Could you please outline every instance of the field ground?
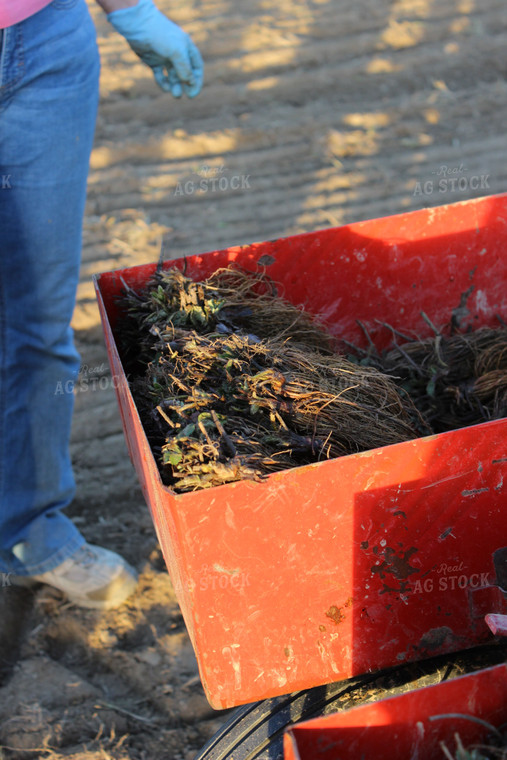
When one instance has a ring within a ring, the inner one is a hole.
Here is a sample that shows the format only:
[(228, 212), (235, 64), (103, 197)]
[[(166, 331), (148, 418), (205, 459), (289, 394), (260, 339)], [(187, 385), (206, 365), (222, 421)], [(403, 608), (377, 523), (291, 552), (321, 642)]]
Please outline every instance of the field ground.
[(103, 62), (100, 111), (90, 173), (81, 280), (74, 323), (85, 383), (77, 394), (72, 449), (79, 492), (70, 512), (87, 538), (124, 553), (140, 572), (139, 592), (118, 611), (102, 614), (77, 610), (46, 588), (34, 594), (7, 586), (0, 590), (0, 645), (4, 674), (0, 695), (0, 756), (8, 760), (33, 757), (80, 760), (189, 760), (225, 718), (209, 708), (200, 686), (195, 659), (126, 448), (109, 372), (91, 277), (93, 273), (157, 260), (162, 243), (166, 259), (499, 192), (507, 189), (507, 11), (503, 0), (358, 0), (353, 4), (330, 0), (192, 0), (179, 4), (161, 0), (159, 6), (193, 35), (206, 61), (205, 87), (198, 99), (176, 101), (156, 88), (149, 70), (140, 63), (92, 2)]

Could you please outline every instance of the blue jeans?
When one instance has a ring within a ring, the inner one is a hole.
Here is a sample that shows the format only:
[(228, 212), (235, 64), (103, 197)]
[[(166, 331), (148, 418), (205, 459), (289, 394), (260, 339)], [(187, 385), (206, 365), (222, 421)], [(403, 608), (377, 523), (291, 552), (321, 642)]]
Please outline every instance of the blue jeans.
[(53, 569), (85, 543), (83, 537), (61, 510), (73, 499), (75, 488), (69, 452), (73, 394), (67, 391), (79, 373), (79, 360), (70, 326), (78, 281), (87, 176), (98, 102), (99, 59), (95, 31), (85, 0), (54, 0), (49, 6), (22, 22), (0, 32), (0, 571), (30, 576)]

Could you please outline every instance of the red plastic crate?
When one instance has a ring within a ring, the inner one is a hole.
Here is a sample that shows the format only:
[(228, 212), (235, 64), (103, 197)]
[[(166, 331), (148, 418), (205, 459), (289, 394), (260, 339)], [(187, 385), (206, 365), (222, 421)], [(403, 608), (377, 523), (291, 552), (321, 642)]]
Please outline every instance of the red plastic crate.
[[(155, 264), (99, 274), (94, 281), (129, 450), (144, 492), (195, 651), (208, 700), (216, 708), (224, 708), (349, 677), (361, 673), (478, 644), (492, 638), (483, 615), (506, 612), (504, 596), (497, 586), (493, 553), (507, 544), (507, 421), (503, 419), (277, 473), (262, 482), (243, 481), (192, 493), (176, 494), (162, 484), (127, 383), (114, 338), (118, 315), (116, 300), (124, 281), (134, 288), (144, 286), (155, 270)], [(389, 342), (390, 333), (375, 320), (384, 320), (397, 329), (416, 329), (421, 336), (431, 334), (420, 314), (424, 310), (435, 324), (449, 323), (453, 309), (463, 304), (468, 311), (464, 324), (497, 326), (496, 313), (506, 315), (507, 271), (507, 195), (499, 195), (186, 258), (187, 274), (197, 280), (234, 261), (254, 271), (260, 262), (274, 280), (284, 284), (286, 297), (323, 319), (334, 334), (364, 346), (364, 336), (355, 320), (361, 320), (381, 347)], [(165, 265), (183, 267), (183, 259)]]

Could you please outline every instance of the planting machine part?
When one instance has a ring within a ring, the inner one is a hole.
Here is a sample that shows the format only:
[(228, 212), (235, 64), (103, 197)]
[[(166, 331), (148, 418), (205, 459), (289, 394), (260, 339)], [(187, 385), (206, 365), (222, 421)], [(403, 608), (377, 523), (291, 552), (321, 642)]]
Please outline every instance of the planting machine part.
[[(499, 536), (507, 535), (507, 418), (277, 472), (260, 482), (242, 481), (179, 495), (164, 486), (129, 387), (116, 342), (120, 296), (125, 283), (135, 289), (146, 285), (156, 270), (156, 263), (98, 275), (94, 280), (128, 447), (154, 521), (165, 559), (196, 655), (203, 685), (211, 705), (218, 710), (492, 642), (494, 638), (484, 616), (506, 614), (504, 549), (499, 547)], [(322, 319), (332, 334), (364, 347), (367, 343), (359, 321), (381, 350), (392, 341), (392, 333), (382, 322), (400, 331), (412, 330), (424, 338), (433, 334), (422, 313), (439, 325), (448, 324), (460, 303), (460, 329), (496, 326), (507, 316), (507, 193), (190, 257), (163, 264), (180, 268), (196, 281), (233, 262), (251, 271), (264, 271), (283, 286), (285, 298)]]
[(492, 633), (496, 636), (507, 636), (507, 615), (489, 614), (484, 618), (486, 622)]
[[(452, 752), (458, 746), (479, 745), (505, 749), (505, 737), (500, 730), (507, 720), (507, 664), (503, 664), (452, 680), (405, 694), (297, 725), (289, 729), (284, 738), (284, 760), (392, 760), (414, 760), (422, 757), (426, 760), (440, 760), (444, 757), (443, 746)], [(456, 757), (470, 757), (457, 752)]]
[[(380, 672), (367, 674), (357, 678), (317, 687), (292, 694), (269, 699), (237, 708), (217, 733), (207, 743), (193, 760), (284, 760), (284, 735), (292, 730), (296, 733), (300, 724), (306, 725), (310, 721), (336, 715), (337, 719), (346, 714), (358, 704), (380, 700), (379, 704), (384, 704), (410, 691), (425, 691), (434, 684), (443, 686), (463, 672), (464, 664), (467, 660), (470, 668), (479, 668), (486, 663), (490, 664), (489, 672), (506, 658), (507, 650), (504, 645), (491, 645), (464, 653), (442, 656)], [(321, 739), (317, 738), (318, 744), (328, 748), (329, 742), (324, 730)], [(378, 760), (374, 753), (365, 756), (363, 760)]]

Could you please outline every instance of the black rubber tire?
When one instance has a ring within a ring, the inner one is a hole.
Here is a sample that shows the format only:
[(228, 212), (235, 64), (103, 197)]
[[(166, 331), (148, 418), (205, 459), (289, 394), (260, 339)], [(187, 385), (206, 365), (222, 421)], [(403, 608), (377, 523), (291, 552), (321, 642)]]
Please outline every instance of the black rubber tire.
[(334, 707), (335, 702), (342, 702), (345, 695), (355, 689), (358, 684), (357, 679), (315, 688), (243, 706), (237, 709), (217, 733), (196, 756), (194, 760), (283, 760), (283, 735), (286, 728), (295, 723), (336, 711), (338, 706)]
[(282, 696), (243, 706), (234, 711), (227, 721), (194, 758), (194, 760), (283, 760), (283, 735), (286, 728), (298, 722), (344, 710), (359, 704), (408, 691), (431, 682), (436, 683), (463, 673), (462, 657), (467, 657), (467, 671), (504, 661), (507, 654), (507, 644), (499, 645), (494, 644), (451, 655), (446, 655), (367, 675)]

